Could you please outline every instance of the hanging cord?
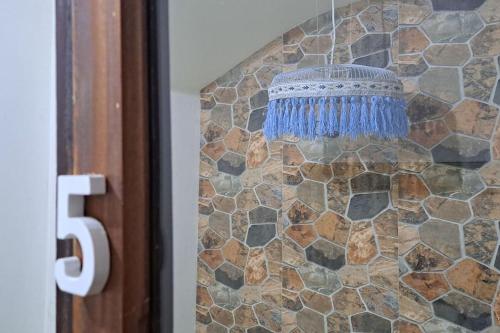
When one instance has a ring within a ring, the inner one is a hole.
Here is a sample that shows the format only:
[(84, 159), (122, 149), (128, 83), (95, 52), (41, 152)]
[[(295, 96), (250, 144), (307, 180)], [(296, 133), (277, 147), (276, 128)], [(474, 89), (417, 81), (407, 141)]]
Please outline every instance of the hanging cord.
[(332, 44), (331, 55), (330, 64), (333, 65), (334, 63), (335, 46), (336, 42), (336, 35), (335, 16), (335, 0), (332, 0)]

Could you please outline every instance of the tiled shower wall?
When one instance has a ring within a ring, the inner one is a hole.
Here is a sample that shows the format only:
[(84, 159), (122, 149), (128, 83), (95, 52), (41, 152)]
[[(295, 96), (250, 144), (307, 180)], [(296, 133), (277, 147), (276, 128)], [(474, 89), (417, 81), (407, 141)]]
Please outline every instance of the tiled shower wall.
[(498, 290), (500, 259), (497, 255), (500, 213), (500, 129), (498, 125), (500, 32), (500, 2), (496, 0), (423, 0), (371, 1), (365, 0), (337, 10), (337, 43), (333, 61), (386, 67), (397, 72), (404, 81), (411, 129), (409, 140), (383, 141), (368, 138), (354, 141), (331, 138), (313, 141), (285, 140), (267, 143), (260, 130), (266, 114), (267, 89), (273, 77), (280, 72), (328, 62), (331, 56), (331, 13), (325, 13), (298, 26), (276, 39), (201, 91), (201, 127), (202, 131), (199, 202), (199, 241), (196, 333), (240, 333), (291, 332), (295, 333), (396, 332), (500, 332), (500, 298)]

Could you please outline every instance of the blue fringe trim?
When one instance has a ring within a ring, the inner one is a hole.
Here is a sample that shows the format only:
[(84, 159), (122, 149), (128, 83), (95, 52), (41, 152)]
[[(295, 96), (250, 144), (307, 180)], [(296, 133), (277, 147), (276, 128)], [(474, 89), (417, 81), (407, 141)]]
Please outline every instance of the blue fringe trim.
[[(269, 101), (267, 115), (263, 128), (266, 139), (274, 140), (286, 135), (292, 135), (302, 139), (313, 140), (318, 137), (327, 136), (335, 136), (348, 137), (355, 139), (360, 136), (373, 136), (386, 139), (393, 138), (403, 138), (407, 136), (409, 130), (405, 100), (379, 96), (341, 96), (339, 101), (338, 97), (302, 98), (289, 98)], [(327, 100), (329, 107), (327, 112)], [(340, 107), (340, 115), (338, 111)]]

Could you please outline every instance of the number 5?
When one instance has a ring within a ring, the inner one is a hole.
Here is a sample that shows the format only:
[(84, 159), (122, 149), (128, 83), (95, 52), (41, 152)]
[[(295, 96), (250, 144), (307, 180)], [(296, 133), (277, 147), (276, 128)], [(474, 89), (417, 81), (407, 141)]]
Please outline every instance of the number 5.
[(100, 222), (93, 218), (84, 216), (84, 195), (105, 194), (105, 177), (98, 175), (68, 175), (58, 177), (57, 239), (74, 239), (78, 240), (82, 251), (83, 265), (77, 256), (58, 259), (55, 264), (55, 277), (57, 284), (62, 291), (81, 296), (93, 295), (101, 292), (105, 285), (109, 274), (110, 257), (109, 248), (106, 232)]

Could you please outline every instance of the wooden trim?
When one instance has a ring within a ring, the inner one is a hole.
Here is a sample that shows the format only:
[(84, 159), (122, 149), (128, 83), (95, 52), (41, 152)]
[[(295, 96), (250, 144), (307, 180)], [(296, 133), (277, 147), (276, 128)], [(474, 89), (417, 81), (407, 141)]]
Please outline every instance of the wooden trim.
[[(57, 105), (57, 174), (68, 174), (72, 173), (72, 133), (73, 129), (72, 122), (72, 86), (72, 43), (71, 33), (72, 19), (71, 2), (68, 0), (56, 0), (56, 47)], [(72, 299), (71, 295), (61, 292), (58, 288), (56, 299), (56, 331), (59, 333), (71, 333), (72, 329)], [(57, 257), (67, 257), (73, 255), (73, 242), (69, 240), (57, 240)]]
[(149, 169), (148, 94), (146, 26), (146, 2), (133, 0), (73, 0), (71, 7), (71, 33), (72, 67), (72, 111), (70, 115), (59, 109), (60, 122), (70, 122), (71, 128), (70, 151), (59, 149), (60, 159), (68, 158), (71, 162), (71, 173), (78, 174), (96, 173), (105, 175), (107, 180), (107, 194), (101, 197), (89, 197), (86, 203), (86, 215), (98, 218), (108, 232), (111, 254), (111, 271), (107, 285), (101, 294), (85, 298), (73, 297), (71, 332), (80, 333), (96, 333), (147, 332), (149, 328), (150, 267), (149, 228)]

